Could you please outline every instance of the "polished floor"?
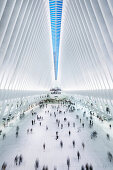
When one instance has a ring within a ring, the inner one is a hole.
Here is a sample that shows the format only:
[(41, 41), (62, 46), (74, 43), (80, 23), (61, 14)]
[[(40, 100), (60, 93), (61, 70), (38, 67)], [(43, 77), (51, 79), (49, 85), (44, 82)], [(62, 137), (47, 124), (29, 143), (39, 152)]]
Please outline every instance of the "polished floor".
[[(93, 127), (89, 129), (89, 115), (87, 110), (86, 114), (83, 118), (84, 109), (77, 110), (77, 109), (73, 112), (69, 112), (66, 105), (56, 104), (49, 104), (48, 106), (41, 109), (37, 107), (33, 110), (38, 113), (32, 116), (31, 112), (28, 112), (25, 117), (17, 122), (13, 123), (5, 129), (6, 137), (3, 141), (2, 136), (0, 136), (0, 168), (5, 160), (7, 164), (7, 170), (14, 170), (18, 169), (23, 170), (31, 170), (35, 169), (35, 160), (38, 159), (39, 161), (39, 169), (42, 170), (43, 166), (48, 166), (48, 170), (54, 170), (54, 166), (59, 170), (64, 170), (68, 169), (67, 164), (67, 158), (70, 157), (70, 170), (81, 170), (81, 166), (87, 163), (92, 165), (94, 170), (113, 170), (113, 163), (108, 160), (107, 152), (109, 151), (113, 154), (113, 136), (112, 127), (110, 130), (108, 121), (103, 123), (94, 116), (93, 119)], [(22, 154), (23, 158), (23, 163), (19, 166), (14, 164), (14, 160), (15, 156)], [(96, 138), (91, 140), (91, 134), (95, 129), (98, 133)], [(19, 133), (18, 137), (15, 136), (17, 124), (19, 127)], [(110, 133), (110, 140), (107, 140), (106, 133)], [(37, 115), (43, 117), (43, 120), (37, 120)], [(77, 155), (78, 150), (80, 153), (80, 159), (78, 162)], [(56, 131), (58, 131), (58, 136), (60, 137), (56, 141)], [(73, 148), (72, 140), (76, 141), (75, 142), (75, 148)], [(63, 143), (63, 148), (60, 147), (60, 141), (64, 142)], [(27, 129), (31, 129), (32, 128), (32, 132), (27, 133)], [(60, 120), (59, 128), (56, 119)], [(35, 119), (35, 123), (33, 126), (31, 121)], [(85, 148), (81, 147), (83, 142), (85, 144)], [(77, 120), (76, 115), (79, 115), (79, 118)], [(84, 121), (84, 128), (81, 126)], [(69, 137), (69, 130), (72, 133)], [(68, 122), (70, 122), (70, 126), (68, 128)], [(64, 121), (64, 118), (67, 118), (67, 121)], [(45, 142), (45, 151), (43, 145)], [(63, 128), (61, 128), (61, 124), (63, 124)], [(74, 128), (73, 123), (76, 123)], [(46, 128), (47, 125), (48, 131)]]

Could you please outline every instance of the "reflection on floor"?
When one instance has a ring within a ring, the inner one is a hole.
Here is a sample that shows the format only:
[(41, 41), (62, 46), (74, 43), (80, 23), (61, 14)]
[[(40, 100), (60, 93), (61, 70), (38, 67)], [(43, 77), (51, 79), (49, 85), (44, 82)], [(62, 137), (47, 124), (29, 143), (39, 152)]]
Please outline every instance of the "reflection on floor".
[[(38, 114), (31, 114), (31, 112), (23, 119), (18, 123), (19, 128), (18, 133), (16, 138), (16, 129), (17, 125), (12, 127), (8, 131), (4, 140), (0, 136), (0, 165), (1, 167), (4, 161), (7, 163), (7, 170), (14, 170), (18, 169), (23, 170), (31, 170), (35, 169), (35, 161), (38, 160), (39, 162), (39, 168), (36, 169), (44, 170), (44, 166), (50, 170), (64, 170), (68, 169), (67, 162), (68, 157), (70, 161), (69, 170), (81, 170), (82, 165), (85, 167), (87, 163), (93, 166), (93, 170), (113, 170), (113, 163), (108, 160), (107, 152), (109, 151), (113, 154), (113, 139), (112, 128), (110, 129), (108, 124), (100, 122), (96, 117), (93, 117), (93, 126), (89, 127), (90, 120), (88, 115), (83, 116), (83, 110), (76, 110), (73, 112), (69, 112), (67, 105), (55, 104), (49, 104), (46, 108), (46, 106), (42, 109), (36, 108), (35, 111)], [(14, 160), (16, 156), (22, 155), (22, 163), (19, 163), (17, 159), (17, 166)], [(93, 131), (97, 131), (97, 137), (93, 136), (91, 140), (91, 134)], [(106, 132), (110, 134), (110, 139), (108, 140), (106, 136)], [(80, 159), (78, 160), (77, 154), (78, 150), (80, 154)]]

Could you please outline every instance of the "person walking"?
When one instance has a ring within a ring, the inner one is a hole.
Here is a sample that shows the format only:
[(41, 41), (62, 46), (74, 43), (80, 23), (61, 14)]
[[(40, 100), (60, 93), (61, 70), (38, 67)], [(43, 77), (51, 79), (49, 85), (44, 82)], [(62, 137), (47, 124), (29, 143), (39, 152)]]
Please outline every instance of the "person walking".
[(82, 164), (81, 170), (85, 170), (84, 166)]
[(93, 170), (93, 166), (91, 164), (89, 167), (89, 170)]
[(70, 137), (71, 133), (69, 130), (69, 135)]
[(2, 165), (2, 169), (0, 170), (6, 170), (7, 164), (5, 161)]
[(23, 159), (22, 155), (20, 155), (19, 158), (19, 165), (22, 163)]
[(70, 158), (67, 158), (67, 162), (68, 170), (69, 170), (70, 164)]
[(17, 166), (18, 162), (18, 157), (17, 154), (14, 160), (14, 161)]
[(18, 131), (16, 131), (16, 139), (18, 136)]
[(78, 162), (80, 158), (80, 154), (78, 150), (77, 154)]
[(39, 161), (40, 160), (36, 159), (35, 164), (35, 170), (37, 170), (39, 167)]
[(32, 124), (33, 126), (34, 122), (32, 119)]
[(85, 148), (85, 144), (83, 142), (82, 144), (83, 150)]
[(89, 170), (89, 166), (87, 162), (85, 166), (86, 170)]
[(63, 142), (61, 140), (60, 143), (61, 149), (63, 146)]
[(75, 148), (75, 141), (73, 140), (72, 144), (73, 142), (73, 148)]
[(43, 145), (43, 149), (45, 150), (45, 142)]

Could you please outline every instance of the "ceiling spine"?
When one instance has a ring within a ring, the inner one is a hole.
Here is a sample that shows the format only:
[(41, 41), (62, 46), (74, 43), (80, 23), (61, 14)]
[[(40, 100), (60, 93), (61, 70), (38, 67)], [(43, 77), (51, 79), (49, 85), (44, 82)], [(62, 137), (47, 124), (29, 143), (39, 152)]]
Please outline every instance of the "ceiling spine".
[(54, 64), (55, 80), (57, 80), (58, 68), (59, 53), (60, 39), (61, 22), (62, 16), (62, 12), (63, 0), (49, 0), (50, 13), (51, 25), (52, 38), (53, 50)]

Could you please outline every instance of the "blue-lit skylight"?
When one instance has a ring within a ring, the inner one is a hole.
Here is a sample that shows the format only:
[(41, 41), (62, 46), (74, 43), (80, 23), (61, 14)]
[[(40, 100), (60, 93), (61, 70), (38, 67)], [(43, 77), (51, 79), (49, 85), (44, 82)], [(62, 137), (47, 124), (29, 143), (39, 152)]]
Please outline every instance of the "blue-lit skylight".
[(62, 12), (62, 8), (63, 0), (49, 0), (50, 14), (51, 24), (52, 38), (53, 50), (54, 62), (55, 78), (56, 79), (57, 79), (58, 69), (58, 63), (59, 53), (60, 37), (61, 24)]

